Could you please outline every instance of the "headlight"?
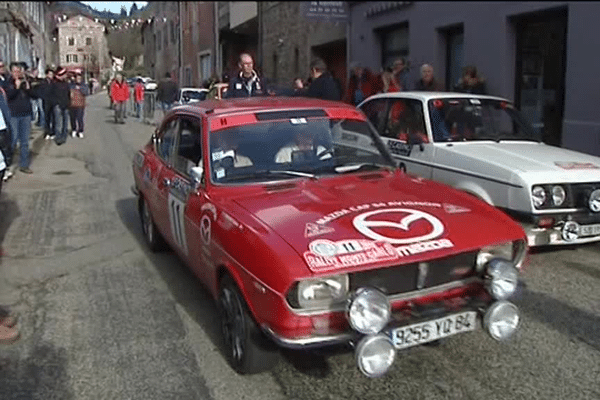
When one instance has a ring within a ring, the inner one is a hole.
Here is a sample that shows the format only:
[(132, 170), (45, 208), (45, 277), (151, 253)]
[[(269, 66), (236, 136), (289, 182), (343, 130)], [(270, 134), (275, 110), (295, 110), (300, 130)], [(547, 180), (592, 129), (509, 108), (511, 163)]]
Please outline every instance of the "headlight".
[(527, 246), (524, 241), (518, 240), (520, 241), (508, 242), (503, 244), (484, 247), (478, 252), (476, 263), (477, 272), (482, 272), (486, 267), (489, 261), (494, 258), (500, 258), (512, 261), (516, 268), (520, 268), (525, 258), (527, 251)]
[(508, 298), (513, 295), (516, 290), (518, 283), (518, 272), (511, 262), (498, 258), (494, 258), (488, 262), (485, 281), (486, 287), (490, 294), (497, 300), (503, 300)]
[(534, 186), (532, 189), (532, 197), (534, 205), (537, 208), (541, 208), (544, 204), (546, 201), (546, 193), (543, 187), (539, 186)]
[(383, 329), (388, 322), (391, 314), (391, 306), (385, 294), (376, 289), (370, 288), (359, 288), (348, 306), (347, 314), (351, 327), (361, 333), (366, 334), (377, 334)]
[(563, 187), (559, 185), (557, 185), (552, 187), (552, 198), (554, 206), (558, 206), (562, 205), (566, 198), (566, 193)]
[(501, 341), (510, 338), (518, 328), (520, 318), (519, 316), (517, 307), (511, 303), (506, 301), (500, 301), (491, 305), (484, 315), (483, 324), (487, 332), (496, 340)]
[(592, 212), (600, 212), (600, 189), (596, 189), (590, 194), (588, 202), (589, 207)]
[(395, 358), (395, 350), (392, 343), (387, 336), (381, 334), (376, 336), (365, 336), (359, 343), (356, 349), (355, 355), (357, 364), (361, 372), (367, 376), (372, 378), (381, 376), (390, 368)]
[(340, 275), (304, 280), (299, 282), (295, 290), (291, 292), (291, 296), (288, 296), (292, 305), (307, 309), (324, 308), (331, 306), (333, 304), (343, 302), (347, 297), (349, 284), (348, 281), (348, 275)]

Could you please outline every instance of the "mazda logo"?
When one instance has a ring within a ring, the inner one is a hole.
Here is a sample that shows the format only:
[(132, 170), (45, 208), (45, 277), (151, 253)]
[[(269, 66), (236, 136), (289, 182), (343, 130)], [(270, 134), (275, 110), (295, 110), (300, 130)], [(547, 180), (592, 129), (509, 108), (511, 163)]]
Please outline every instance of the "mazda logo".
[[(432, 215), (418, 210), (399, 208), (385, 209), (368, 212), (357, 216), (353, 219), (353, 224), (356, 229), (365, 236), (378, 241), (386, 241), (392, 244), (406, 244), (435, 239), (444, 233), (444, 226), (440, 220)], [(417, 236), (411, 235), (411, 227), (415, 222), (424, 221), (428, 224), (427, 233)], [(385, 228), (387, 233), (396, 231), (398, 233), (389, 236), (385, 236), (375, 231), (378, 228)], [(380, 215), (385, 213), (385, 218)]]

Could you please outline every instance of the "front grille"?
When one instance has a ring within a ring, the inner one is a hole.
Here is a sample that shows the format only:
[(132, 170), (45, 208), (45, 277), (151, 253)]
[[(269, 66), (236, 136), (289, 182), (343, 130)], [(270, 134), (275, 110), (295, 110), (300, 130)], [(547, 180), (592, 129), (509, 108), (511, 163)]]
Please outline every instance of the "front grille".
[(594, 183), (586, 183), (572, 184), (571, 187), (575, 207), (589, 209), (588, 201), (590, 193), (596, 189), (600, 189), (600, 182)]
[(368, 271), (354, 273), (350, 274), (350, 291), (355, 290), (361, 287), (375, 287), (390, 296), (433, 287), (467, 278), (475, 275), (475, 265), (477, 252), (470, 252), (422, 263), (414, 263), (394, 266)]

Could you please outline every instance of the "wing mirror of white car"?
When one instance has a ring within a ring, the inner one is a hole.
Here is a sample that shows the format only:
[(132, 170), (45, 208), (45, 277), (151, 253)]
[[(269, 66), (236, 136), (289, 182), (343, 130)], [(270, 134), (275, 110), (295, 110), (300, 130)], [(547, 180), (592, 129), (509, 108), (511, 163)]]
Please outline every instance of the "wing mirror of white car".
[(422, 138), (418, 135), (414, 134), (410, 134), (409, 137), (409, 144), (412, 145), (418, 144), (419, 146), (420, 151), (424, 151), (424, 146)]
[(190, 175), (192, 183), (193, 189), (195, 191), (197, 191), (203, 183), (204, 181), (204, 174), (203, 167), (201, 166), (195, 166), (190, 169)]

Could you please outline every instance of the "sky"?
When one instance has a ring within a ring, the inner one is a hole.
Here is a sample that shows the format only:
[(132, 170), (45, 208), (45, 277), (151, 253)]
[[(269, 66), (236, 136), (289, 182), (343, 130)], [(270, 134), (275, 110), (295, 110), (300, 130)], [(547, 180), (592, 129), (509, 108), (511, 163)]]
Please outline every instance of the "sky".
[(106, 2), (94, 1), (84, 1), (80, 3), (88, 5), (93, 8), (99, 11), (102, 11), (106, 10), (114, 13), (119, 14), (123, 5), (128, 13), (133, 3), (136, 3), (138, 9), (141, 8), (147, 4), (147, 2), (140, 1), (134, 2), (104, 1)]

